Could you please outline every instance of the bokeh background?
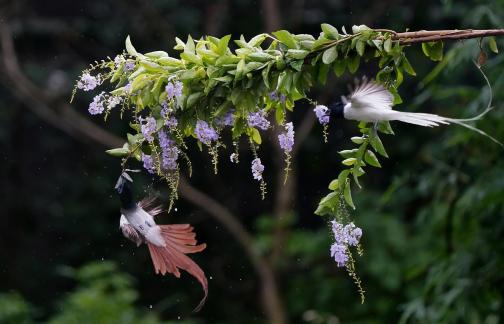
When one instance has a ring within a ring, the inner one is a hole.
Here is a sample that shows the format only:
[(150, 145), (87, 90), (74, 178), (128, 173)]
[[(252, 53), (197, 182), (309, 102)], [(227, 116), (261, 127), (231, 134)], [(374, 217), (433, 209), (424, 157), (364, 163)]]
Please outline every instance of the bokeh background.
[[(91, 95), (80, 93), (72, 105), (68, 103), (75, 78), (90, 62), (120, 53), (128, 33), (139, 51), (165, 50), (173, 53), (174, 37), (231, 34), (236, 38), (284, 28), (296, 33), (319, 34), (320, 22), (350, 28), (354, 23), (400, 31), (428, 29), (497, 28), (504, 26), (504, 1), (398, 0), (365, 1), (243, 0), (196, 1), (144, 0), (120, 1), (6, 0), (0, 2), (1, 41), (0, 62), (0, 323), (286, 323), (498, 323), (504, 320), (504, 150), (481, 136), (457, 126), (433, 129), (393, 124), (396, 134), (383, 139), (390, 156), (381, 169), (370, 169), (364, 180), (364, 189), (354, 193), (357, 209), (352, 215), (363, 231), (364, 257), (358, 259), (357, 270), (367, 291), (365, 304), (361, 304), (357, 290), (345, 271), (336, 267), (329, 255), (331, 240), (326, 220), (312, 214), (320, 198), (327, 193), (327, 185), (341, 168), (337, 151), (351, 147), (350, 137), (357, 134), (356, 123), (341, 120), (331, 126), (329, 143), (325, 145), (308, 103), (301, 102), (292, 116), (301, 146), (293, 160), (294, 169), (286, 186), (281, 185), (283, 160), (271, 134), (260, 150), (269, 192), (264, 202), (249, 169), (250, 154), (243, 144), (240, 166), (232, 165), (223, 153), (218, 176), (213, 175), (209, 156), (193, 147), (194, 176), (183, 184), (176, 211), (162, 217), (163, 222), (191, 222), (208, 249), (194, 257), (209, 277), (209, 300), (200, 313), (190, 313), (203, 294), (196, 280), (184, 273), (181, 278), (155, 276), (145, 247), (138, 248), (123, 238), (118, 228), (119, 204), (112, 190), (120, 169), (119, 160), (103, 153), (127, 132), (127, 122), (113, 115), (107, 123), (86, 114)], [(455, 117), (468, 117), (485, 108), (490, 94), (481, 75), (472, 62), (479, 54), (478, 40), (446, 43), (447, 58), (439, 65), (423, 57), (419, 45), (406, 50), (418, 76), (407, 78), (400, 91), (405, 102), (396, 109), (432, 112)], [(476, 125), (504, 141), (504, 55), (489, 54), (484, 69), (493, 85), (495, 110)], [(354, 77), (346, 76), (316, 88), (310, 96), (324, 103), (346, 93), (346, 84)], [(137, 197), (154, 190), (166, 201), (165, 184), (139, 173), (135, 177)], [(376, 65), (363, 65), (357, 74), (374, 76)]]

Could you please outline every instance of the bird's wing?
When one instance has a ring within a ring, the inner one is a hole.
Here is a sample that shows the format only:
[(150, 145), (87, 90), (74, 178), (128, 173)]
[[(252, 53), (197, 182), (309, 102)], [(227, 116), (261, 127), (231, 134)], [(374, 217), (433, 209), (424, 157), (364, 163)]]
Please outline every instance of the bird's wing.
[(135, 243), (139, 246), (143, 243), (143, 239), (142, 238), (135, 228), (130, 224), (124, 215), (121, 215), (120, 222), (120, 228), (124, 236)]
[(164, 212), (162, 205), (157, 205), (156, 202), (157, 197), (154, 195), (149, 195), (142, 199), (138, 204), (139, 207), (143, 209), (153, 217)]
[(355, 89), (350, 93), (349, 100), (353, 108), (359, 108), (364, 107), (382, 110), (385, 109), (392, 109), (393, 101), (393, 96), (391, 92), (387, 90), (384, 86), (375, 82), (364, 79), (361, 83), (356, 85)]

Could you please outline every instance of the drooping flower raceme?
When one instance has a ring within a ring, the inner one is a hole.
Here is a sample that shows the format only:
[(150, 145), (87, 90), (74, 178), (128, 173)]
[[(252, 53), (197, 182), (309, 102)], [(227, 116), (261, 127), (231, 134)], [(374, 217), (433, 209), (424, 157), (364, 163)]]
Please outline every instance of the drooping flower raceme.
[(148, 142), (152, 142), (155, 138), (151, 135), (156, 132), (157, 126), (155, 118), (148, 116), (150, 117), (143, 118), (139, 118), (141, 125), (141, 131), (144, 137)]
[(255, 127), (259, 128), (263, 130), (267, 130), (270, 126), (270, 122), (265, 118), (265, 114), (266, 114), (264, 110), (263, 110), (253, 113), (249, 113), (248, 117), (247, 118), (248, 125), (251, 127)]
[(329, 123), (330, 119), (330, 117), (328, 113), (329, 109), (324, 105), (318, 105), (312, 110), (315, 112), (316, 116), (318, 119), (320, 124), (324, 125)]
[(142, 154), (142, 158), (143, 166), (149, 173), (154, 174), (154, 165), (153, 160), (151, 155), (147, 155), (143, 153)]
[(165, 88), (165, 90), (167, 94), (167, 99), (178, 98), (182, 95), (183, 84), (179, 81), (174, 81), (176, 82), (168, 82), (168, 83)]
[(286, 132), (282, 134), (278, 135), (279, 144), (282, 149), (287, 153), (291, 153), (294, 143), (294, 131), (293, 124), (294, 123), (290, 122), (285, 125), (285, 128)]
[(162, 150), (162, 165), (164, 169), (169, 170), (175, 170), (177, 167), (177, 161), (179, 153), (179, 150), (176, 145), (176, 142), (170, 138), (168, 134), (164, 131), (160, 131), (158, 135), (159, 141), (160, 146)]
[(84, 91), (90, 91), (94, 89), (99, 85), (100, 85), (100, 81), (101, 79), (99, 73), (96, 77), (91, 75), (88, 73), (83, 73), (81, 77), (77, 83), (77, 88), (81, 89)]
[(198, 120), (196, 124), (195, 131), (196, 137), (204, 144), (209, 145), (214, 141), (218, 140), (218, 135), (214, 128), (210, 126), (209, 126), (207, 122), (202, 120)]
[(104, 96), (104, 92), (101, 92), (101, 93), (95, 96), (89, 106), (88, 110), (91, 115), (95, 115), (100, 114), (104, 111), (104, 101), (105, 97)]
[(262, 174), (265, 168), (263, 164), (262, 163), (260, 158), (255, 158), (252, 162), (251, 167), (253, 178), (256, 180), (261, 180), (263, 179)]
[(358, 227), (352, 222), (351, 222), (344, 226), (340, 223), (335, 220), (331, 221), (332, 225), (332, 230), (334, 235), (335, 243), (332, 244), (330, 251), (331, 255), (335, 260), (338, 266), (341, 267), (345, 266), (349, 258), (347, 250), (348, 246), (357, 246), (359, 242), (362, 235), (362, 230)]

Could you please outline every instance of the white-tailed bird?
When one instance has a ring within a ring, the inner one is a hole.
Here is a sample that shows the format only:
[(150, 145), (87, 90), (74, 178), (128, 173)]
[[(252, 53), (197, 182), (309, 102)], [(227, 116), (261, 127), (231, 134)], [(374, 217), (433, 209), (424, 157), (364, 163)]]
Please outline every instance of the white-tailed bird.
[(204, 291), (204, 296), (194, 311), (200, 310), (206, 300), (208, 292), (208, 281), (202, 269), (185, 254), (200, 252), (206, 248), (206, 244), (201, 244), (197, 245), (196, 235), (193, 231), (193, 227), (189, 224), (156, 225), (153, 217), (163, 212), (163, 209), (159, 206), (154, 206), (155, 198), (148, 197), (137, 204), (134, 200), (129, 183), (133, 181), (126, 172), (122, 172), (115, 187), (119, 195), (121, 203), (121, 207), (120, 228), (124, 236), (140, 246), (142, 243), (146, 243), (148, 247), (156, 273), (164, 275), (168, 272), (179, 278), (180, 274), (179, 269), (183, 269), (196, 278), (200, 283)]
[(486, 110), (482, 113), (475, 117), (467, 119), (455, 119), (427, 113), (404, 112), (392, 110), (393, 100), (393, 95), (383, 85), (371, 80), (364, 78), (361, 83), (357, 83), (354, 89), (348, 97), (342, 96), (341, 101), (334, 103), (328, 107), (327, 112), (332, 117), (367, 122), (398, 121), (428, 127), (451, 124), (457, 124), (477, 132), (489, 138), (500, 145), (504, 147), (504, 145), (496, 139), (479, 129), (466, 123), (466, 122), (475, 121), (482, 118), (486, 113), (492, 109), (490, 102)]

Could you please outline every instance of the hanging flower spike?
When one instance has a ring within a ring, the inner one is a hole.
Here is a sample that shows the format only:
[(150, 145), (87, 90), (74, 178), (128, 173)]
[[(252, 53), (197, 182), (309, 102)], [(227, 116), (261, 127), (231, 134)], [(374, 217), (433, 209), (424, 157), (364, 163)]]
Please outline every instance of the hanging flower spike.
[(150, 117), (143, 118), (139, 118), (141, 125), (141, 131), (145, 139), (150, 143), (154, 140), (154, 137), (151, 135), (156, 132), (157, 126), (155, 118), (148, 116)]
[(330, 119), (330, 117), (328, 113), (329, 109), (324, 105), (317, 105), (313, 110), (318, 118), (319, 122), (323, 127), (323, 132), (324, 142), (326, 143), (328, 142), (327, 133), (328, 126)]
[(89, 106), (88, 111), (91, 115), (95, 115), (103, 113), (105, 107), (104, 106), (104, 92), (101, 92), (101, 93), (95, 96)]
[(282, 149), (283, 149), (286, 156), (285, 162), (286, 164), (285, 171), (284, 184), (285, 184), (288, 178), (288, 174), (290, 169), (291, 157), (290, 153), (292, 150), (294, 143), (294, 131), (293, 124), (294, 123), (290, 122), (285, 125), (285, 128), (286, 132), (279, 135), (278, 136), (279, 144)]
[(251, 127), (255, 127), (259, 128), (263, 130), (267, 130), (270, 126), (270, 122), (265, 118), (266, 113), (264, 109), (254, 113), (249, 113), (249, 114), (247, 118), (248, 125)]
[(213, 141), (217, 141), (218, 137), (219, 137), (215, 129), (210, 126), (209, 126), (207, 122), (202, 120), (198, 120), (196, 124), (195, 130), (195, 134), (199, 141), (206, 145), (210, 145)]
[(143, 167), (151, 174), (152, 174), (156, 173), (154, 172), (155, 170), (153, 160), (151, 155), (147, 155), (143, 153), (142, 154)]
[(100, 83), (101, 77), (99, 73), (96, 77), (92, 76), (88, 73), (83, 73), (80, 79), (77, 83), (77, 88), (82, 90), (85, 91), (90, 91), (96, 88)]
[(263, 180), (262, 174), (265, 168), (263, 164), (262, 163), (260, 158), (255, 158), (252, 162), (251, 166), (252, 174), (254, 179), (259, 181)]
[(179, 150), (176, 145), (175, 141), (171, 139), (165, 131), (161, 131), (158, 135), (159, 141), (160, 146), (162, 150), (162, 164), (164, 169), (171, 171), (176, 170), (178, 165), (177, 163), (179, 152)]
[(338, 267), (345, 267), (347, 262), (349, 258), (347, 252), (347, 248), (342, 244), (335, 243), (331, 245), (330, 251), (331, 257), (333, 257), (336, 262)]

